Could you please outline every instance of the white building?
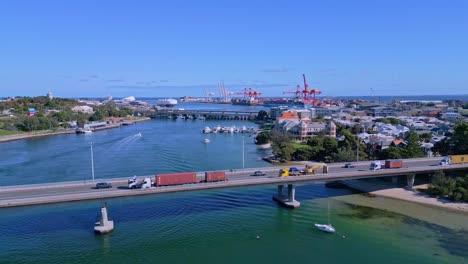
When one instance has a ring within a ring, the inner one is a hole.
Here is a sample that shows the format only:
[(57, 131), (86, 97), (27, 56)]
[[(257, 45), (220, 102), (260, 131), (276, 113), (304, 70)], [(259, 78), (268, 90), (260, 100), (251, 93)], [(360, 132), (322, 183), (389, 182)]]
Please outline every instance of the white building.
[(89, 106), (83, 105), (85, 106), (74, 106), (72, 109), (72, 111), (77, 113), (78, 112), (90, 114), (94, 113), (93, 108)]

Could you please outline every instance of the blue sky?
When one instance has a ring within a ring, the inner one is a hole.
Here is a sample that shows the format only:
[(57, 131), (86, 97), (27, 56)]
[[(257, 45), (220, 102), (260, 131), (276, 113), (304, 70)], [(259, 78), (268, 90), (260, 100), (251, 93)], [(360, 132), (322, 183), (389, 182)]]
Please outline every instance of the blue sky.
[(310, 86), (321, 90), (325, 96), (353, 95), (370, 95), (370, 88), (374, 89), (376, 95), (468, 94), (468, 1), (403, 0), (307, 1), (242, 0), (232, 1), (178, 1), (103, 1), (36, 1), (0, 1), (0, 96), (43, 95), (50, 90), (58, 97), (111, 96), (161, 97), (172, 96), (203, 96), (206, 90), (218, 94), (217, 83), (222, 79), (229, 90), (237, 92), (248, 86), (261, 92), (263, 96), (282, 96), (283, 91), (294, 90), (296, 84), (302, 83), (302, 73), (306, 74)]

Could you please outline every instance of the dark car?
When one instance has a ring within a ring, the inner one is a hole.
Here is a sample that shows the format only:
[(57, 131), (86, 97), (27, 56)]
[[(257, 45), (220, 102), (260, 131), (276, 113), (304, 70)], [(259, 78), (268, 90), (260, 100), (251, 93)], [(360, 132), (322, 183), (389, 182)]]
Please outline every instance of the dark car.
[(261, 171), (256, 171), (251, 175), (254, 176), (265, 176), (266, 174)]
[(112, 187), (111, 183), (103, 182), (99, 182), (101, 183), (97, 183), (95, 188), (98, 189), (112, 188)]
[(293, 172), (300, 172), (300, 170), (296, 167), (292, 167), (288, 169), (290, 170), (288, 171)]
[(354, 168), (355, 166), (354, 165), (350, 163), (346, 163), (344, 166), (344, 168)]

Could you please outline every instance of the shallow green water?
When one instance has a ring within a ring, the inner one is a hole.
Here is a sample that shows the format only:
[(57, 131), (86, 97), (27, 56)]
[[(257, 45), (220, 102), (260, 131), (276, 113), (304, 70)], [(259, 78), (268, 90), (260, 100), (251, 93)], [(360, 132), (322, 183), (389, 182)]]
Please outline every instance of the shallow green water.
[[(306, 185), (297, 187), (297, 197), (301, 202), (301, 208), (291, 210), (279, 207), (270, 199), (275, 190), (274, 186), (250, 187), (129, 198), (107, 199), (110, 213), (115, 221), (115, 229), (113, 233), (103, 236), (93, 235), (92, 226), (99, 209), (100, 201), (91, 201), (4, 209), (0, 209), (0, 228), (2, 235), (0, 246), (0, 258), (2, 263), (62, 263), (146, 263), (150, 262), (175, 263), (282, 263), (286, 262), (299, 263), (367, 263), (371, 262), (386, 263), (462, 263), (467, 258), (468, 234), (466, 230), (452, 229), (388, 211), (359, 206), (349, 203), (357, 194), (352, 195), (348, 190), (325, 189), (323, 185)], [(314, 223), (323, 223), (327, 221), (327, 202), (330, 202), (331, 210), (330, 220), (339, 233), (331, 234), (324, 233), (312, 227)], [(461, 220), (467, 221), (468, 217), (460, 215)], [(340, 201), (345, 196), (349, 202)]]

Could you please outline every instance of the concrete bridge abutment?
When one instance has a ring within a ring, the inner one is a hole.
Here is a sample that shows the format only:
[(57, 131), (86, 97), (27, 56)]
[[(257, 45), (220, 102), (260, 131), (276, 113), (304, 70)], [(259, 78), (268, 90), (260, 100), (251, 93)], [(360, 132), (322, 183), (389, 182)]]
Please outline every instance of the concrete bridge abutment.
[(289, 193), (285, 194), (284, 193), (284, 186), (285, 185), (281, 184), (277, 186), (277, 194), (272, 197), (275, 202), (276, 200), (279, 204), (288, 208), (297, 208), (300, 206), (300, 202), (296, 200), (295, 199), (295, 186), (292, 184), (288, 184), (287, 188)]

